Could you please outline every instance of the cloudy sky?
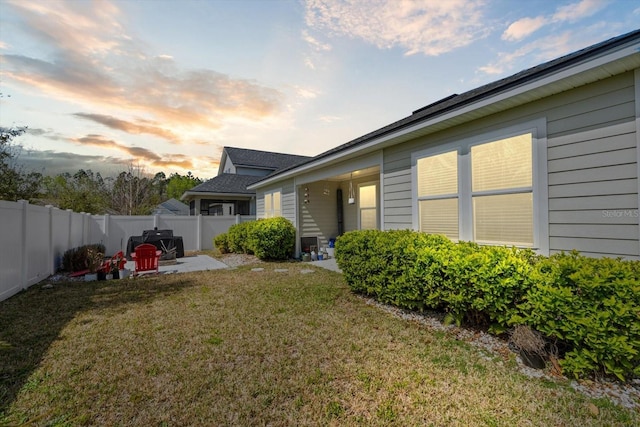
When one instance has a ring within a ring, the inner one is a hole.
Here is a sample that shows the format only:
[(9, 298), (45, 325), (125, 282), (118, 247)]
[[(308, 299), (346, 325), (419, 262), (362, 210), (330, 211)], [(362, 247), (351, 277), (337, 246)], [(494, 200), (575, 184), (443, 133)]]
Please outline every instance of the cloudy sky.
[(454, 93), (459, 93), (639, 27), (640, 3), (636, 0), (221, 0), (142, 0), (112, 1), (0, 0), (0, 126), (29, 126), (29, 132), (15, 141), (23, 145), (21, 162), (47, 174), (88, 169), (114, 175), (133, 163), (144, 167), (147, 172), (187, 173), (206, 179), (215, 175), (223, 145), (307, 155), (317, 154), (411, 114), (416, 109)]

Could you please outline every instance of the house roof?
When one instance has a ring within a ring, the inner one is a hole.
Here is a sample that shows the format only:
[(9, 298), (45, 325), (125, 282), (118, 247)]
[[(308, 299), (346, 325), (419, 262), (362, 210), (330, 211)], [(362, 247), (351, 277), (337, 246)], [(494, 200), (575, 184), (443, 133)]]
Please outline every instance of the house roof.
[[(581, 79), (576, 79), (573, 86), (567, 84), (555, 86), (545, 79), (555, 76), (560, 80), (567, 77), (561, 72), (584, 63), (628, 44), (640, 42), (640, 30), (635, 30), (525, 70), (510, 76), (460, 94), (454, 94), (416, 110), (409, 116), (322, 153), (302, 163), (277, 171), (255, 183), (251, 188), (257, 188), (295, 173), (298, 168), (313, 168), (315, 164), (323, 164), (325, 160), (334, 159), (374, 144), (378, 144), (388, 136), (399, 135), (403, 132), (416, 132), (417, 128), (431, 127), (432, 131), (440, 130), (467, 120), (482, 117), (478, 110), (484, 108), (484, 115), (500, 111), (592, 81), (619, 73), (616, 68), (604, 69), (599, 73), (592, 73)], [(632, 51), (636, 60), (621, 65), (625, 71), (638, 67), (638, 48)], [(517, 91), (528, 84), (532, 85), (527, 94), (523, 96), (524, 90)], [(541, 90), (546, 84), (550, 89)], [(438, 127), (435, 123), (447, 123)], [(401, 142), (403, 137), (398, 137), (397, 142)], [(475, 112), (471, 106), (477, 106)], [(532, 93), (537, 89), (537, 94)]]
[(259, 180), (262, 177), (235, 174), (223, 173), (194, 187), (183, 194), (182, 199), (190, 195), (196, 195), (206, 193), (209, 195), (215, 194), (226, 195), (254, 195), (255, 191), (251, 190), (247, 190), (247, 186)]
[(273, 152), (233, 147), (224, 147), (228, 157), (236, 167), (241, 166), (263, 169), (267, 169), (276, 171), (281, 169), (290, 167), (311, 159), (311, 157)]
[(156, 211), (166, 211), (178, 215), (189, 215), (189, 207), (184, 203), (174, 198), (171, 198), (161, 203), (157, 206)]

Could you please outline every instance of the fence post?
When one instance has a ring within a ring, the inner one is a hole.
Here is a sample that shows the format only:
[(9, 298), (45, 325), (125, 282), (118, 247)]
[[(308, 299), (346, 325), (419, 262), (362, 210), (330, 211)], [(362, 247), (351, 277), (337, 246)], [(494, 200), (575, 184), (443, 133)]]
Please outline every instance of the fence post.
[(21, 289), (27, 289), (26, 282), (27, 284), (28, 266), (28, 262), (27, 258), (28, 254), (27, 245), (28, 245), (27, 234), (27, 217), (28, 201), (24, 200), (19, 200), (18, 203), (21, 203), (22, 211), (21, 215), (22, 219), (21, 226), (21, 239), (20, 239), (23, 244), (21, 248)]
[(67, 220), (67, 237), (68, 235), (67, 244), (67, 248), (71, 250), (72, 245), (72, 241), (71, 226), (72, 222), (71, 209), (67, 209), (66, 211), (68, 215)]
[(49, 274), (51, 275), (55, 274), (56, 268), (53, 244), (54, 239), (53, 232), (53, 205), (47, 205), (45, 206), (48, 210), (48, 246), (49, 268)]
[(83, 218), (83, 223), (84, 229), (83, 229), (85, 244), (90, 244), (92, 243), (91, 228), (90, 220), (91, 214), (89, 213), (84, 213)]
[(198, 251), (202, 250), (202, 215), (198, 214), (196, 218), (196, 233), (197, 239), (196, 244), (196, 248)]
[(109, 231), (110, 225), (110, 218), (109, 214), (104, 214), (103, 217), (103, 236), (105, 244), (105, 249), (109, 254), (110, 250), (110, 235)]
[(240, 224), (241, 222), (241, 216), (240, 214), (236, 214), (235, 217), (235, 222), (236, 224)]

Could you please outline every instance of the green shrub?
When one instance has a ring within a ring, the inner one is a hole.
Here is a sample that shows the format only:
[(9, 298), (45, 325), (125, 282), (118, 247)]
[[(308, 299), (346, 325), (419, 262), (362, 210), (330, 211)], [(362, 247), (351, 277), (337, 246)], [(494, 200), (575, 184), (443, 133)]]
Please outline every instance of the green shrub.
[(223, 233), (216, 236), (213, 240), (213, 244), (222, 254), (231, 252), (229, 248), (228, 238), (228, 234), (227, 233)]
[(295, 242), (296, 230), (292, 223), (288, 220), (282, 217), (274, 217), (276, 218), (262, 219), (254, 222), (252, 227), (248, 232), (248, 237), (247, 244), (258, 258), (263, 259), (287, 259), (292, 256), (295, 246)]
[(450, 253), (449, 262), (443, 266), (443, 274), (446, 278), (439, 289), (435, 290), (450, 316), (450, 319), (459, 324), (463, 322), (476, 325), (490, 326), (492, 332), (500, 333), (505, 332), (512, 317), (520, 313), (518, 305), (523, 302), (526, 293), (533, 284), (532, 274), (537, 257), (531, 250), (494, 246), (482, 246), (469, 242), (459, 242)]
[(453, 243), (444, 237), (408, 231), (382, 231), (365, 230), (346, 233), (336, 241), (336, 259), (345, 279), (353, 291), (369, 295), (383, 302), (411, 309), (431, 308), (444, 311), (451, 322), (490, 325), (489, 332), (502, 333), (510, 325), (526, 324), (540, 332), (560, 346), (564, 358), (560, 363), (567, 374), (578, 377), (600, 372), (615, 375), (622, 379), (640, 374), (640, 262), (589, 258), (574, 253), (542, 257), (529, 250), (503, 247), (483, 246), (468, 242)]
[(554, 255), (539, 262), (535, 274), (535, 284), (528, 293), (522, 308), (524, 314), (513, 319), (517, 323), (526, 323), (549, 337), (558, 341), (567, 351), (560, 363), (565, 373), (578, 377), (598, 372), (612, 374), (621, 379), (632, 376), (640, 376), (640, 262), (616, 260), (608, 258), (597, 259), (581, 256), (576, 252)]
[(360, 230), (346, 233), (337, 239), (335, 252), (336, 260), (352, 290), (372, 296), (383, 302), (394, 304), (404, 308), (414, 309), (435, 308), (440, 305), (430, 291), (439, 288), (442, 278), (439, 267), (453, 243), (444, 237), (437, 235), (428, 235), (407, 230), (395, 230), (383, 232), (376, 230)]
[(69, 249), (63, 254), (62, 267), (63, 271), (72, 272), (81, 271), (87, 269), (87, 265), (89, 250), (105, 254), (106, 249), (104, 244), (91, 244)]
[(238, 224), (235, 224), (230, 227), (227, 233), (227, 241), (229, 252), (236, 253), (243, 253), (252, 254), (254, 253), (253, 249), (250, 245), (249, 236), (253, 227), (254, 227), (257, 221), (251, 221)]

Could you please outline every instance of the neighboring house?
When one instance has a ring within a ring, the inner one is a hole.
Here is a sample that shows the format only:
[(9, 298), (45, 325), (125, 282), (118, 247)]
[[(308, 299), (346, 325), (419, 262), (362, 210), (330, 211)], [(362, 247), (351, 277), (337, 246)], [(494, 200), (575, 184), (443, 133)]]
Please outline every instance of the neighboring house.
[[(294, 222), (300, 238), (317, 237), (321, 247), (341, 232), (365, 228), (392, 229), (411, 229), (444, 234), (454, 240), (475, 241), (484, 244), (504, 244), (532, 248), (543, 255), (576, 249), (590, 256), (640, 258), (639, 194), (640, 141), (640, 31), (635, 31), (592, 46), (459, 95), (453, 95), (415, 111), (410, 116), (325, 152), (298, 166), (279, 171), (250, 185), (248, 189), (257, 190), (257, 217), (281, 215)], [(355, 201), (349, 205), (350, 187)]]
[(181, 200), (189, 203), (189, 215), (198, 215), (226, 216), (233, 215), (256, 215), (255, 190), (248, 190), (247, 186), (262, 178), (310, 159), (311, 157), (231, 147), (224, 147), (217, 176), (187, 191), (181, 196)]
[(161, 203), (153, 210), (152, 215), (189, 215), (189, 207), (185, 204), (173, 198), (171, 198)]

